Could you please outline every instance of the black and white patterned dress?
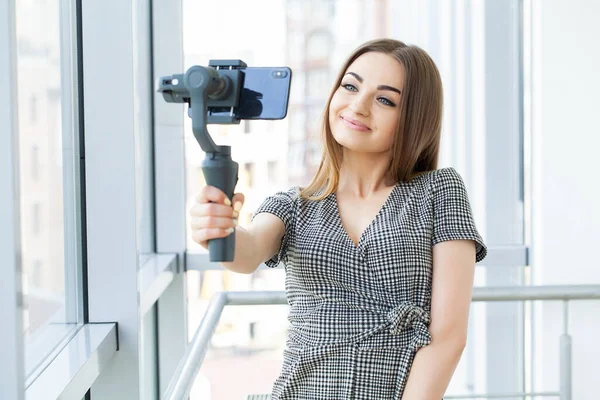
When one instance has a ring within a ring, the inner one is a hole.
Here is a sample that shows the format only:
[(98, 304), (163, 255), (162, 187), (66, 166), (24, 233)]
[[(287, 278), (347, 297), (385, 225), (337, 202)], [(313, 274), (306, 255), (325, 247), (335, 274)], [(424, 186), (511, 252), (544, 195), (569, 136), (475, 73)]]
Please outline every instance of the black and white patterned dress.
[(482, 261), (487, 253), (487, 248), (476, 228), (464, 183), (460, 175), (451, 167), (421, 174), (411, 181), (397, 183), (381, 209), (355, 245), (342, 226), (335, 193), (320, 201), (303, 200), (298, 195), (298, 186), (266, 198), (252, 216), (265, 211), (278, 216), (285, 224), (285, 232), (279, 253), (265, 263), (274, 268), (281, 261), (285, 264), (287, 297), (290, 308), (288, 339), (286, 343), (282, 370), (273, 387), (272, 400), (305, 399), (349, 400), (400, 399), (416, 352), (419, 348), (428, 345), (431, 339), (429, 331), (432, 285), (432, 246), (438, 242), (460, 239), (470, 239), (476, 241), (476, 262)]

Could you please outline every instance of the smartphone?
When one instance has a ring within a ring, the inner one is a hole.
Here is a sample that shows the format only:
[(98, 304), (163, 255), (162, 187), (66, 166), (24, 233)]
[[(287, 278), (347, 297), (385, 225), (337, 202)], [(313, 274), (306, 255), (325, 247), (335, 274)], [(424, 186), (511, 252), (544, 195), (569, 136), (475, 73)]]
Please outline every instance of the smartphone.
[[(248, 119), (276, 120), (285, 118), (287, 114), (292, 74), (291, 68), (286, 67), (248, 67), (241, 68), (243, 80), (238, 107), (234, 108), (233, 113), (239, 120)], [(222, 107), (208, 107), (208, 119), (210, 124), (210, 116), (224, 116), (231, 115), (231, 109)]]

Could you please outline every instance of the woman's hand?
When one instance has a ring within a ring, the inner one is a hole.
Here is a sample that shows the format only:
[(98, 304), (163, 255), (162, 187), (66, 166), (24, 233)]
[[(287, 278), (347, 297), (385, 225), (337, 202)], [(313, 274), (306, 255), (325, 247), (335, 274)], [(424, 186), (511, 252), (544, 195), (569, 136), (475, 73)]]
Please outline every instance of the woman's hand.
[(190, 210), (192, 237), (193, 240), (204, 248), (208, 250), (208, 240), (213, 239), (226, 237), (233, 232), (238, 222), (239, 212), (243, 205), (246, 197), (241, 193), (236, 193), (231, 200), (227, 198), (224, 192), (214, 186), (206, 185), (200, 191), (196, 198), (196, 202)]

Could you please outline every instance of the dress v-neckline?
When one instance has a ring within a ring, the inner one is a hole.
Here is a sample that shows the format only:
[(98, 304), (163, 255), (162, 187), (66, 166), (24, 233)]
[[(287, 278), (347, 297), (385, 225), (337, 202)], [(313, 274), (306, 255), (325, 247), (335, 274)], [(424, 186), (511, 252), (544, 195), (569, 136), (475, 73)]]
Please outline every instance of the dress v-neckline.
[(352, 247), (356, 250), (360, 249), (362, 243), (364, 238), (368, 232), (377, 221), (385, 208), (387, 208), (390, 201), (399, 185), (400, 184), (396, 183), (390, 192), (385, 201), (379, 209), (377, 213), (370, 223), (368, 224), (358, 237), (357, 243), (354, 242), (348, 233), (344, 226), (341, 216), (339, 208), (337, 196), (335, 192), (332, 192), (332, 198), (334, 206), (334, 211), (336, 220), (346, 240), (348, 240)]

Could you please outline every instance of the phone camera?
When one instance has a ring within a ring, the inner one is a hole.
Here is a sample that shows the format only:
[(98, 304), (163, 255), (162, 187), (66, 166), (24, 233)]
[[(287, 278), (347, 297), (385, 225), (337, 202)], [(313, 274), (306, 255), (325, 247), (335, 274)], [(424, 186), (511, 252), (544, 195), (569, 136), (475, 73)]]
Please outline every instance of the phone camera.
[(272, 71), (272, 75), (274, 78), (278, 78), (281, 79), (286, 77), (287, 75), (287, 71), (283, 70)]

